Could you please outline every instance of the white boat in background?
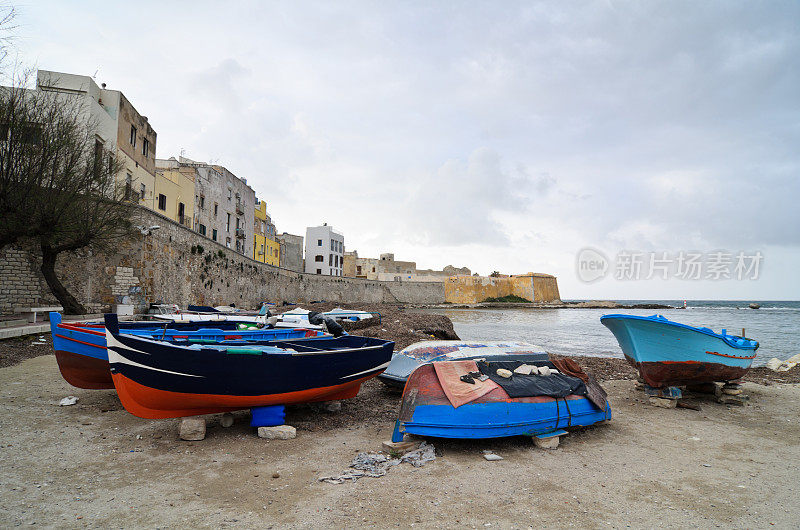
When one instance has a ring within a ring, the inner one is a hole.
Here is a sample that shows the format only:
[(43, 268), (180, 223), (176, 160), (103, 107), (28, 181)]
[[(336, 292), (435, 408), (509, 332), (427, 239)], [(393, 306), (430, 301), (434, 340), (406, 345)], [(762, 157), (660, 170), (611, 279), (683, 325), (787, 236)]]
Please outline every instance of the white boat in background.
[[(376, 316), (380, 317), (380, 314), (356, 310), (348, 310), (337, 307), (330, 311), (320, 313), (324, 316), (327, 316), (339, 320), (346, 320), (357, 321), (370, 318)], [(308, 320), (308, 315), (312, 312), (301, 307), (297, 307), (278, 316), (283, 318), (286, 321), (297, 321)]]

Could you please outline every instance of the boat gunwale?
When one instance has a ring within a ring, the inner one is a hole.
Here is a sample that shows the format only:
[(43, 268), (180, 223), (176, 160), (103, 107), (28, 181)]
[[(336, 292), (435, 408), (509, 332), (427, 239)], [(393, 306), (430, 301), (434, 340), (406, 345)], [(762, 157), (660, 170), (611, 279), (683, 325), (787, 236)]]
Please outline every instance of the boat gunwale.
[[(722, 340), (731, 348), (745, 350), (757, 350), (760, 346), (759, 342), (743, 337), (732, 335), (725, 335), (719, 334), (708, 328), (701, 328), (670, 320), (660, 315), (645, 316), (620, 314), (610, 314), (601, 316), (600, 321), (616, 319), (621, 320), (627, 319), (634, 320), (641, 320), (656, 323), (666, 324), (700, 333)], [(740, 345), (731, 341), (731, 337), (741, 338), (749, 343), (746, 345)], [(753, 357), (733, 357), (745, 359), (755, 358), (755, 354)], [(715, 352), (706, 352), (710, 354)]]

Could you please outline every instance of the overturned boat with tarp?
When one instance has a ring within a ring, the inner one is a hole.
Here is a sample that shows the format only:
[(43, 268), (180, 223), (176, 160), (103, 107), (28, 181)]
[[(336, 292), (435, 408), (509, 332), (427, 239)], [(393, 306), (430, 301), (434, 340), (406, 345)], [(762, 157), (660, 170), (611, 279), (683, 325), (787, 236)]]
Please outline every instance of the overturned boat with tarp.
[(413, 371), (405, 384), (400, 411), (392, 438), (394, 442), (402, 441), (405, 434), (447, 438), (478, 439), (524, 435), (542, 437), (565, 434), (564, 429), (591, 425), (611, 418), (611, 409), (606, 393), (593, 377), (585, 373), (574, 360), (566, 358), (547, 358), (528, 361), (515, 359), (515, 355), (507, 355), (504, 360), (471, 359), (443, 361), (422, 364)]

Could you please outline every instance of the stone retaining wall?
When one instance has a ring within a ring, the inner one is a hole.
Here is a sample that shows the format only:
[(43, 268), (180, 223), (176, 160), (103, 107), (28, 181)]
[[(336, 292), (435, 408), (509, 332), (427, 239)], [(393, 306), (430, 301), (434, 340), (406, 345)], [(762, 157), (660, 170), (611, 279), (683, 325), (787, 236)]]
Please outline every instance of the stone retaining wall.
[[(174, 303), (185, 308), (188, 304), (219, 305), (235, 303), (237, 307), (254, 308), (264, 301), (279, 303), (324, 300), (338, 302), (433, 304), (445, 302), (444, 284), (428, 282), (384, 282), (353, 278), (321, 276), (300, 273), (257, 262), (202, 236), (154, 212), (141, 209), (135, 225), (161, 227), (148, 235), (136, 234), (131, 240), (121, 242), (117, 248), (95, 253), (85, 251), (60, 255), (57, 264), (57, 273), (71, 293), (92, 312), (109, 311), (113, 304), (132, 304), (141, 312), (152, 302)], [(48, 305), (56, 302), (50, 293), (39, 270), (41, 261), (34, 249), (7, 247), (0, 251), (0, 314), (12, 313), (16, 305)]]

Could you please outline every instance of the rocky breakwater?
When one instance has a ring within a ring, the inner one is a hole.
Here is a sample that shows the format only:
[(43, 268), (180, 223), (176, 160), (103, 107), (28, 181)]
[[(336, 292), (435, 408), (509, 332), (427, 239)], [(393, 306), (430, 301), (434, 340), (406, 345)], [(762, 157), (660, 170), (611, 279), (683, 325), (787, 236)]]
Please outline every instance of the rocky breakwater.
[[(356, 322), (344, 321), (343, 326), (348, 333), (363, 336), (395, 341), (395, 351), (398, 351), (413, 343), (428, 340), (459, 340), (452, 323), (448, 317), (441, 315), (419, 312), (398, 305), (386, 304), (339, 304), (328, 302), (319, 302), (301, 305), (305, 309), (321, 312), (329, 311), (337, 307), (371, 312), (381, 315)], [(287, 311), (296, 306), (284, 306), (272, 311), (280, 313)]]

